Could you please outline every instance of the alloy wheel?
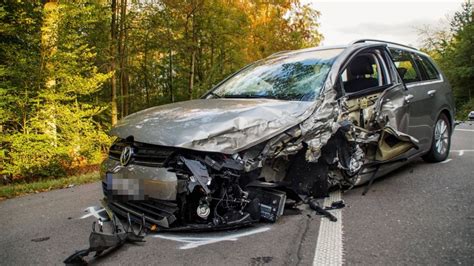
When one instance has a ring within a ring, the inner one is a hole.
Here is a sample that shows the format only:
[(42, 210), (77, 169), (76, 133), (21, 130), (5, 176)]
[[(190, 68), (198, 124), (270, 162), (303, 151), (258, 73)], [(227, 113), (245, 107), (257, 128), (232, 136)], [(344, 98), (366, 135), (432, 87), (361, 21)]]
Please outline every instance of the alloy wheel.
[(441, 119), (439, 119), (436, 124), (435, 129), (435, 148), (437, 153), (441, 155), (445, 153), (447, 151), (449, 138), (448, 126), (445, 120)]

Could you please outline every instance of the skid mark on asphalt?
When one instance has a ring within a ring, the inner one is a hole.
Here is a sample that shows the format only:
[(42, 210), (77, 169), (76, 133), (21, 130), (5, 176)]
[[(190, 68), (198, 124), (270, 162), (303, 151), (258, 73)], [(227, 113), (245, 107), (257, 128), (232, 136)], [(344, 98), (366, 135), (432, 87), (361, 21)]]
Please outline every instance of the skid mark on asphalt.
[(261, 227), (259, 228), (243, 229), (238, 231), (230, 232), (224, 232), (209, 234), (205, 236), (194, 236), (186, 236), (182, 234), (168, 234), (170, 233), (156, 234), (152, 235), (153, 237), (168, 240), (185, 243), (178, 248), (181, 249), (190, 249), (205, 245), (226, 241), (237, 241), (239, 238), (256, 234), (265, 232), (271, 229), (268, 227)]
[[(337, 209), (330, 212), (337, 218), (337, 222), (332, 222), (328, 219), (322, 217), (316, 246), (315, 256), (313, 261), (313, 265), (342, 265), (343, 261), (343, 254), (342, 231), (342, 209)], [(336, 191), (331, 193), (329, 197), (324, 200), (324, 206), (330, 206), (332, 202), (341, 200), (341, 191)]]

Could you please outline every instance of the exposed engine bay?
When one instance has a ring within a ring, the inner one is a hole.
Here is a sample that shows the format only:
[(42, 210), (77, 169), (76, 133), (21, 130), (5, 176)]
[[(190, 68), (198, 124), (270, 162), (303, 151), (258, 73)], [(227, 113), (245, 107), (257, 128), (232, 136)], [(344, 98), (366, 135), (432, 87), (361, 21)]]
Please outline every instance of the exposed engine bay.
[[(284, 205), (286, 201), (285, 189), (279, 190), (281, 185), (259, 181), (259, 171), (254, 170), (246, 171), (245, 161), (239, 156), (230, 157), (224, 154), (212, 153), (208, 154), (177, 149), (169, 152), (168, 156), (160, 166), (168, 171), (173, 180), (169, 182), (176, 185), (176, 193), (164, 195), (160, 193), (166, 185), (159, 186), (158, 191), (145, 190), (141, 191), (133, 191), (130, 187), (122, 186), (122, 190), (114, 195), (114, 190), (108, 190), (104, 187), (110, 209), (115, 213), (124, 215), (130, 213), (138, 218), (143, 211), (148, 227), (160, 230), (176, 228), (194, 230), (213, 228), (228, 228), (252, 223), (264, 219), (268, 221), (274, 221), (283, 214)], [(120, 150), (119, 146), (130, 145), (125, 142), (116, 142), (113, 147)], [(138, 164), (147, 164), (143, 161), (137, 161)], [(137, 184), (145, 185), (145, 180)], [(154, 149), (158, 150), (161, 148), (154, 145)]]

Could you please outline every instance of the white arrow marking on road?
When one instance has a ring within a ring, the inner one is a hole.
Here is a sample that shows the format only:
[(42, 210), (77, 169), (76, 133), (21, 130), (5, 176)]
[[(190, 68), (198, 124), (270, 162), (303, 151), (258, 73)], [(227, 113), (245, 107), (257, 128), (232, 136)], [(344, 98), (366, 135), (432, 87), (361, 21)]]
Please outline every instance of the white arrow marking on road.
[(86, 212), (88, 212), (88, 214), (86, 214), (78, 218), (79, 219), (84, 219), (92, 216), (100, 220), (108, 219), (107, 215), (106, 217), (100, 214), (105, 212), (105, 209), (100, 207), (94, 206), (90, 206), (83, 210)]
[(156, 234), (152, 236), (154, 237), (169, 240), (185, 243), (187, 243), (182, 246), (178, 249), (190, 249), (209, 244), (216, 243), (224, 241), (235, 241), (242, 237), (264, 232), (270, 230), (270, 227), (261, 227), (243, 231), (241, 230), (237, 232), (224, 235), (223, 236), (217, 235), (205, 237), (206, 236), (200, 237), (188, 237), (179, 235), (163, 234)]
[[(343, 254), (342, 231), (342, 209), (337, 209), (335, 210), (331, 210), (331, 213), (337, 218), (337, 222), (333, 222), (326, 218), (322, 218), (321, 221), (316, 247), (315, 256), (313, 261), (313, 265), (343, 265), (343, 260), (342, 256)], [(331, 193), (329, 197), (324, 200), (324, 206), (330, 206), (332, 202), (341, 200), (341, 191), (336, 191)]]

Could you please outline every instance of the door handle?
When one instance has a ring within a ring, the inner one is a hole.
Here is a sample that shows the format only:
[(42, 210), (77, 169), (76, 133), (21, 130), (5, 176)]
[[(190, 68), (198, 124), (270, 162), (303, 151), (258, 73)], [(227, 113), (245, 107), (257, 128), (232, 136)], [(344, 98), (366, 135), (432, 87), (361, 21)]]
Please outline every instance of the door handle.
[(434, 96), (436, 92), (436, 90), (431, 90), (426, 93), (430, 96)]
[(411, 94), (409, 94), (405, 96), (404, 99), (406, 103), (410, 103), (410, 101), (415, 97)]

